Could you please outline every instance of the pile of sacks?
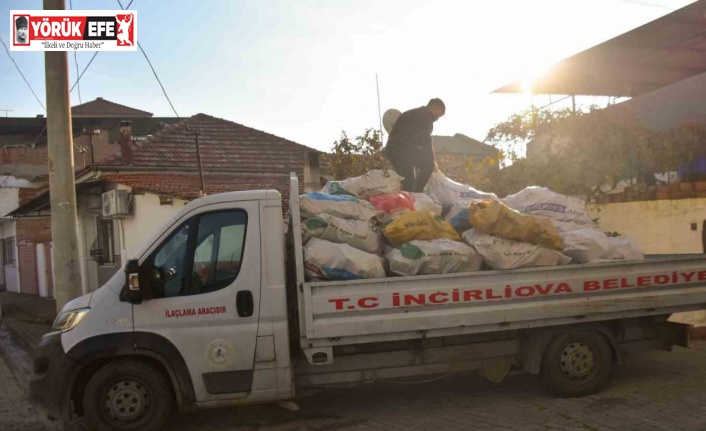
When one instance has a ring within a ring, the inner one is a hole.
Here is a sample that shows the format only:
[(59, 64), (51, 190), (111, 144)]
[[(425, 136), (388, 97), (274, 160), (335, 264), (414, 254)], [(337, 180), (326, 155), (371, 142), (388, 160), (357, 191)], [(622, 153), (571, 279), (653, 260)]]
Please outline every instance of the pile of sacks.
[(477, 271), (481, 269), (508, 269), (576, 263), (642, 259), (641, 255), (627, 237), (609, 238), (599, 230), (590, 219), (582, 201), (557, 194), (545, 188), (531, 187), (501, 200), (496, 196), (453, 181), (438, 171), (434, 172), (423, 193), (401, 192), (402, 177), (390, 170), (372, 170), (365, 175), (340, 181), (329, 181), (321, 192), (303, 194), (300, 198), (306, 276), (310, 279), (349, 280), (400, 275), (442, 274)]

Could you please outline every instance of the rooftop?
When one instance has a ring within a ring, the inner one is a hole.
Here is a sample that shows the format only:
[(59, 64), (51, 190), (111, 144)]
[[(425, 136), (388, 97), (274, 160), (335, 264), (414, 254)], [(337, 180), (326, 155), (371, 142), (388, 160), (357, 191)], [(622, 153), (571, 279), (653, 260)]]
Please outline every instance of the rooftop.
[(99, 97), (92, 101), (72, 107), (72, 117), (103, 117), (153, 117), (152, 113), (144, 111), (123, 105)]
[[(230, 121), (203, 114), (197, 114), (178, 123), (166, 127), (144, 141), (139, 149), (135, 150), (131, 166), (149, 168), (179, 168), (186, 171), (197, 168), (196, 137), (198, 136), (202, 166), (205, 171), (229, 171), (267, 173), (276, 172), (285, 173), (302, 171), (305, 156), (310, 153), (319, 153), (319, 151), (271, 134)], [(117, 156), (106, 161), (106, 165), (119, 165), (123, 162)]]
[(471, 156), (488, 156), (494, 154), (497, 150), (492, 146), (462, 134), (458, 133), (452, 136), (433, 136), (433, 145), (436, 153), (457, 154)]

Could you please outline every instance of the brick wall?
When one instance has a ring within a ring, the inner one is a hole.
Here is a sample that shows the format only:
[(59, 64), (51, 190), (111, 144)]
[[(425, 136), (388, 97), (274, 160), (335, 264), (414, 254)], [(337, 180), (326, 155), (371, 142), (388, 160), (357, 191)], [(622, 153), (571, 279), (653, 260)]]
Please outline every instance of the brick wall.
[(16, 228), (17, 230), (16, 236), (18, 245), (24, 242), (40, 243), (52, 241), (51, 228), (51, 219), (48, 217), (44, 217), (40, 218), (22, 218), (17, 220)]
[(41, 243), (48, 243), (52, 241), (51, 232), (51, 219), (47, 217), (45, 218), (26, 218), (18, 219), (16, 225), (16, 243), (18, 247), (18, 260), (20, 276), (20, 290), (22, 293), (35, 294), (39, 294), (39, 289), (37, 271), (36, 244)]
[[(109, 140), (109, 134), (107, 130), (101, 130), (101, 133), (93, 136), (93, 143), (92, 147), (94, 152), (94, 160), (96, 164), (98, 164), (114, 154), (120, 154), (120, 145), (116, 142), (111, 143)], [(90, 165), (90, 153), (91, 145), (89, 136), (84, 135), (75, 138), (74, 140), (75, 144), (87, 148), (89, 152), (86, 153), (86, 163)], [(75, 154), (75, 164), (79, 167), (79, 162), (83, 160), (83, 155)]]
[[(46, 143), (36, 145), (38, 146), (34, 149), (27, 147), (6, 147), (0, 154), (0, 164), (22, 164), (36, 166), (46, 166), (48, 163), (48, 149)], [(114, 154), (120, 154), (120, 145), (116, 142), (113, 143), (109, 142), (109, 134), (107, 130), (101, 130), (101, 133), (93, 136), (93, 148), (95, 155), (95, 162), (97, 163)], [(78, 169), (88, 165), (91, 161), (90, 154), (91, 145), (89, 136), (85, 135), (74, 137), (74, 165)], [(82, 147), (88, 149), (84, 154), (78, 150)]]
[(28, 202), (46, 189), (43, 188), (18, 188), (19, 200), (19, 204), (20, 206)]
[(48, 161), (48, 153), (46, 145), (41, 145), (36, 148), (9, 147), (4, 149), (0, 158), (3, 164), (13, 164), (42, 165), (47, 165)]

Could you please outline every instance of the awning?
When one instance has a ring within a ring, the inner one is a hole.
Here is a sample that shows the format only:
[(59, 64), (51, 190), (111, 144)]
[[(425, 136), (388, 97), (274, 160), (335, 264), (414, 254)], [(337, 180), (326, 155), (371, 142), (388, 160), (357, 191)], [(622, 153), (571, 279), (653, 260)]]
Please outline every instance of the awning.
[[(547, 73), (532, 84), (531, 92), (536, 94), (591, 95), (602, 96), (631, 97), (660, 88), (692, 76), (706, 72), (706, 0), (700, 0), (683, 8), (559, 62), (552, 67)], [(525, 91), (524, 81), (517, 81), (497, 89), (493, 93), (520, 93)]]
[[(5, 215), (5, 217), (20, 218), (29, 217), (46, 216), (49, 214), (42, 214), (42, 211), (50, 210), (50, 193), (48, 188), (47, 190), (43, 192), (11, 212)], [(87, 189), (102, 183), (104, 180), (98, 179), (81, 182), (75, 185), (77, 194), (82, 190)]]

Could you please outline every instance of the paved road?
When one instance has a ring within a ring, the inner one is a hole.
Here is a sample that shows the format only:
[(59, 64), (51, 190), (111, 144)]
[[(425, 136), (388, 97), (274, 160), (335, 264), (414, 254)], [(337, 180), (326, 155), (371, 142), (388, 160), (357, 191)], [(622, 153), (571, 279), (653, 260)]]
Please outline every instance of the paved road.
[[(0, 431), (47, 431), (55, 429), (45, 418), (43, 412), (28, 401), (26, 389), (26, 380), (30, 367), (27, 354), (19, 347), (15, 343), (6, 331), (0, 328)], [(15, 373), (11, 372), (10, 362)]]
[(300, 400), (301, 412), (290, 413), (274, 406), (222, 409), (180, 414), (170, 428), (174, 431), (311, 430), (385, 431), (420, 430), (445, 431), (449, 430), (594, 431), (632, 430), (639, 431), (706, 430), (706, 343), (700, 342), (692, 350), (678, 349), (672, 353), (656, 352), (636, 363), (621, 367), (614, 383), (601, 394), (579, 399), (557, 399), (550, 396), (537, 384), (535, 377), (526, 375), (513, 376), (500, 385), (486, 383), (473, 375), (456, 376), (430, 383), (413, 385), (388, 384), (329, 389)]
[[(301, 411), (293, 414), (275, 406), (260, 406), (218, 409), (178, 414), (168, 429), (172, 431), (320, 431), (337, 430), (356, 431), (373, 430), (386, 431), (419, 430), (448, 431), (454, 430), (529, 431), (604, 431), (627, 430), (643, 431), (706, 430), (706, 342), (699, 342), (693, 350), (679, 349), (672, 353), (655, 352), (637, 362), (620, 367), (616, 380), (606, 391), (598, 395), (579, 399), (557, 399), (550, 396), (537, 384), (535, 377), (524, 375), (513, 376), (500, 385), (487, 384), (473, 374), (459, 375), (427, 383), (411, 384), (379, 384), (331, 388), (311, 394), (299, 400)], [(0, 332), (0, 430), (48, 431), (52, 429), (42, 418), (41, 408), (30, 405), (24, 392), (29, 365), (27, 355), (9, 339), (6, 333)], [(8, 360), (12, 365), (14, 376), (8, 370)]]

